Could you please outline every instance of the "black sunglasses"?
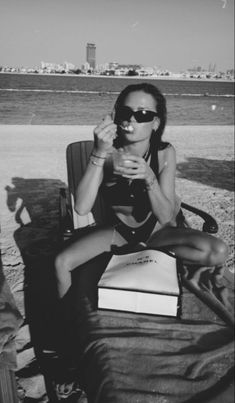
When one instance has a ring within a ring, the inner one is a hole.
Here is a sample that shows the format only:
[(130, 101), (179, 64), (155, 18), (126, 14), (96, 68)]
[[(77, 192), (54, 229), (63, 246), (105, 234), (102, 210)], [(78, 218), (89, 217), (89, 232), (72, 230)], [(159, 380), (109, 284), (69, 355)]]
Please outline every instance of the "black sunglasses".
[(124, 121), (130, 121), (130, 120), (133, 115), (135, 119), (138, 123), (149, 122), (153, 121), (154, 117), (159, 115), (156, 112), (148, 110), (143, 109), (135, 111), (133, 111), (130, 107), (126, 106), (121, 106), (116, 110), (115, 119), (115, 123), (119, 124), (120, 123)]

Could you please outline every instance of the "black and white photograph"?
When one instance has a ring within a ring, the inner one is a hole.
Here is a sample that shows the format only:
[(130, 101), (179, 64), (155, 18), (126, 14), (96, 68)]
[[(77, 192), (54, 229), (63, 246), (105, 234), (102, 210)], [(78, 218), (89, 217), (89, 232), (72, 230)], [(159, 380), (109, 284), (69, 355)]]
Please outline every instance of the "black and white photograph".
[(0, 403), (234, 403), (234, 83), (234, 0), (0, 0)]

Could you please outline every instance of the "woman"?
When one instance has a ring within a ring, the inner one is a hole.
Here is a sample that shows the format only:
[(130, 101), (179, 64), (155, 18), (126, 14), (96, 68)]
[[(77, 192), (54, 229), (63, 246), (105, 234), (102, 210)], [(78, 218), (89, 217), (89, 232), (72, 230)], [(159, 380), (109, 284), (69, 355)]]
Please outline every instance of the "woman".
[(167, 247), (187, 264), (195, 264), (205, 266), (212, 266), (222, 264), (226, 258), (227, 252), (226, 245), (219, 239), (197, 230), (176, 227), (176, 217), (179, 207), (175, 193), (175, 183), (176, 161), (175, 149), (171, 144), (162, 142), (161, 138), (166, 124), (166, 106), (165, 99), (159, 90), (151, 84), (143, 83), (128, 86), (120, 93), (114, 108), (113, 116), (107, 115), (94, 131), (94, 147), (85, 173), (77, 188), (75, 209), (78, 214), (84, 215), (91, 211), (99, 188), (103, 193), (104, 198), (109, 207), (109, 217), (108, 224), (102, 227), (95, 228), (93, 232), (76, 241), (57, 256), (55, 263), (59, 298), (64, 297), (71, 284), (71, 271), (76, 267), (105, 251), (110, 251), (112, 246), (121, 247), (128, 245), (132, 247), (139, 243), (152, 247)]

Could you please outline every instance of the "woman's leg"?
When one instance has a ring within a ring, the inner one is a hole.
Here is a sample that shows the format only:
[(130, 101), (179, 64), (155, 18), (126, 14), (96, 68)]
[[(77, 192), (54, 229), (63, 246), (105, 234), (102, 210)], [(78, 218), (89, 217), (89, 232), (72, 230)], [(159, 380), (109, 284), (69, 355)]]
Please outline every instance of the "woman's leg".
[(227, 246), (223, 241), (213, 236), (195, 229), (170, 227), (165, 227), (151, 235), (151, 236), (147, 243), (148, 246), (157, 247), (167, 247), (186, 263), (191, 264), (196, 264), (204, 266), (215, 266), (224, 263), (227, 256)]
[(57, 351), (62, 360), (63, 367), (65, 372), (62, 371), (61, 380), (56, 387), (56, 392), (59, 397), (64, 396), (67, 390), (67, 396), (74, 391), (74, 386), (76, 383), (73, 370), (66, 369), (74, 366), (74, 351), (73, 347), (77, 341), (75, 341), (76, 333), (74, 327), (74, 306), (68, 291), (71, 285), (71, 271), (75, 268), (103, 252), (109, 252), (114, 241), (117, 246), (121, 246), (126, 242), (112, 227), (108, 228), (94, 228), (90, 233), (75, 241), (58, 254), (55, 260), (55, 266), (58, 294), (59, 298), (56, 317), (57, 319), (56, 326), (58, 326)]
[(104, 252), (108, 252), (111, 250), (111, 246), (114, 241), (114, 233), (115, 235), (115, 244), (118, 246), (122, 246), (127, 242), (111, 227), (106, 228), (99, 228), (95, 229), (90, 233), (81, 238), (70, 245), (64, 250), (58, 254), (55, 260), (55, 264), (57, 284), (58, 295), (60, 299), (66, 294), (71, 285), (71, 271), (78, 266), (95, 257)]

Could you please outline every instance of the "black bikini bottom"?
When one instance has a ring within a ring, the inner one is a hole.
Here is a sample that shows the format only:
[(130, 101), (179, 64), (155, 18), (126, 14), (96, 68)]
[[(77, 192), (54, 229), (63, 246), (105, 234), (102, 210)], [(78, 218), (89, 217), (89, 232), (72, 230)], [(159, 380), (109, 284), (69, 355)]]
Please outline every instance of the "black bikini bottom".
[(149, 238), (155, 226), (157, 221), (156, 217), (152, 214), (149, 217), (145, 222), (145, 223), (138, 227), (130, 227), (121, 221), (117, 216), (113, 214), (112, 220), (112, 224), (114, 225), (116, 231), (127, 241), (129, 245), (134, 245), (140, 242), (146, 242)]

